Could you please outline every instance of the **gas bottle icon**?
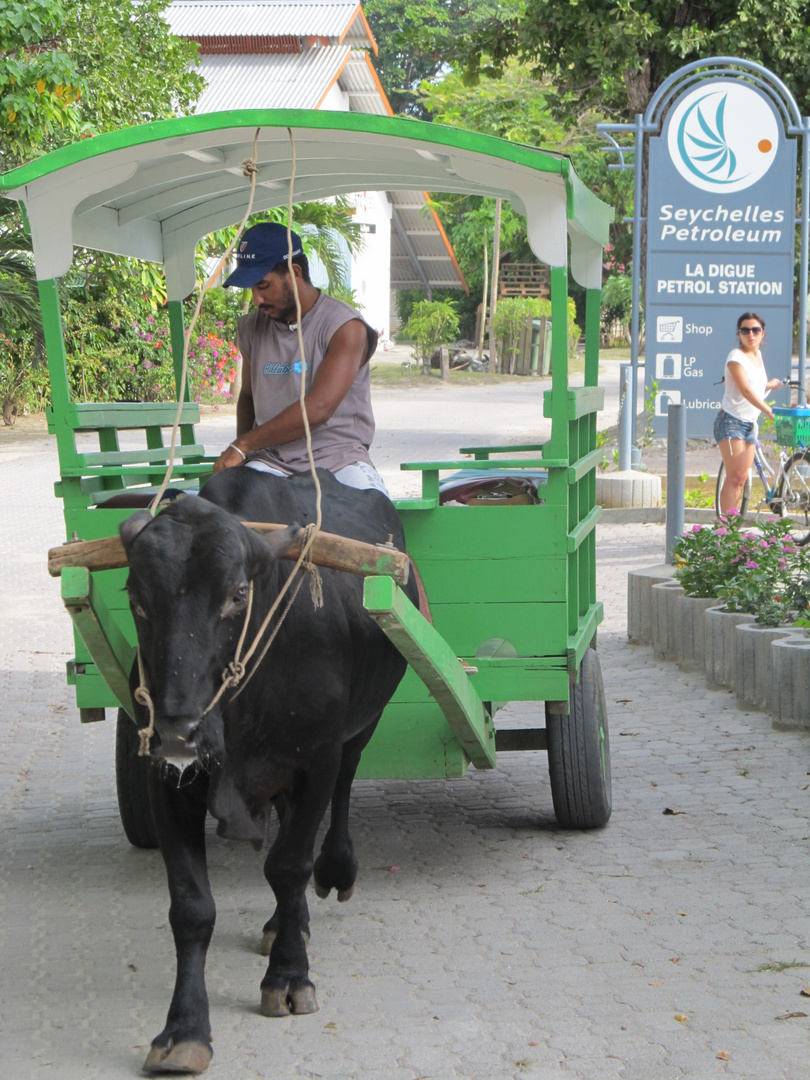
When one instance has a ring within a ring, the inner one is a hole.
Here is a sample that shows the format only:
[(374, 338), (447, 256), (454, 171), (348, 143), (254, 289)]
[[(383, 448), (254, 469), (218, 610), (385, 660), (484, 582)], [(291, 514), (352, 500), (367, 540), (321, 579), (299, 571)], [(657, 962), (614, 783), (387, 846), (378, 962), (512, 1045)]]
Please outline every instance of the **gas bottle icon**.
[(668, 353), (656, 353), (656, 379), (661, 380), (676, 379), (680, 379), (682, 374), (682, 354), (666, 352)]

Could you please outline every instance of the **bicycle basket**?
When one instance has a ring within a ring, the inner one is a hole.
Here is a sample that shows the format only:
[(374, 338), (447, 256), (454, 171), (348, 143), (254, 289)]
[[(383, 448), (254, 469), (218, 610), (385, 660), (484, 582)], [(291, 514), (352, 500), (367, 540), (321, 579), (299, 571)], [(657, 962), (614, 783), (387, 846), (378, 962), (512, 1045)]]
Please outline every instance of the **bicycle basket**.
[(776, 441), (783, 446), (793, 446), (799, 444), (810, 447), (810, 407), (798, 407), (796, 408), (773, 408), (776, 425)]

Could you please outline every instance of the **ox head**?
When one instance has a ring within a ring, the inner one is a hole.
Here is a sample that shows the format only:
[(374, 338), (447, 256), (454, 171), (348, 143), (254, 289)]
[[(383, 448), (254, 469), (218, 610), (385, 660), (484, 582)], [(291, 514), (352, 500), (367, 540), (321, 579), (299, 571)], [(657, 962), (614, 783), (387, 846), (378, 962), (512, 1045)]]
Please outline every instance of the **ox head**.
[(300, 528), (296, 525), (262, 538), (243, 526), (233, 515), (203, 499), (189, 497), (175, 501), (155, 517), (143, 510), (121, 523), (120, 534), (129, 562), (127, 589), (135, 622), (146, 683), (154, 706), (155, 732), (152, 753), (183, 768), (197, 759), (215, 756), (221, 747), (221, 735), (216, 735), (213, 719), (219, 710), (206, 714), (234, 655), (247, 612), (250, 583), (289, 546)]

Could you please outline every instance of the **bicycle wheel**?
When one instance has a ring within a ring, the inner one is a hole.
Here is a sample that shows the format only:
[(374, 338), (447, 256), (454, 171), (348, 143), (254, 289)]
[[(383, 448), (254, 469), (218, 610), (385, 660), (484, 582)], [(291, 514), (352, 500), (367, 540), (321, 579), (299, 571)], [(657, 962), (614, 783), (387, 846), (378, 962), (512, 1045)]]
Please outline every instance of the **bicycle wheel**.
[(780, 479), (777, 491), (777, 499), (784, 515), (790, 517), (794, 524), (791, 534), (796, 543), (803, 546), (810, 541), (810, 451), (801, 450), (794, 453), (786, 463), (784, 473)]
[[(768, 492), (757, 470), (753, 467), (749, 472), (744, 486), (739, 509), (743, 516), (749, 508), (754, 512), (768, 505), (767, 500)], [(718, 516), (721, 514), (720, 505), (720, 493), (725, 480), (725, 465), (721, 463), (717, 478), (715, 498), (715, 510)]]

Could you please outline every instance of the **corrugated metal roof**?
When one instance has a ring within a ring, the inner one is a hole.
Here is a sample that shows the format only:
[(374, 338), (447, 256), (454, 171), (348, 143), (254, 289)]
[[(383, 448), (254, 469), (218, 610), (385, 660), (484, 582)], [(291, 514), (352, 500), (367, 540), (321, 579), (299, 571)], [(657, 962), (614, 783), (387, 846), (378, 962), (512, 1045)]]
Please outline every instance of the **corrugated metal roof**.
[(392, 115), (388, 100), (380, 83), (366, 50), (354, 49), (339, 78), (339, 86), (349, 95), (351, 111), (377, 115)]
[(198, 69), (208, 83), (196, 107), (196, 113), (208, 113), (233, 109), (260, 108), (298, 108), (315, 109), (348, 60), (351, 50), (349, 46), (331, 46), (307, 50), (304, 54), (244, 55), (203, 56)]
[(361, 5), (355, 0), (322, 0), (314, 3), (309, 0), (174, 0), (163, 13), (174, 35), (185, 37), (227, 35), (323, 35), (331, 38), (333, 44), (348, 43), (372, 48), (376, 53), (376, 44), (363, 15)]
[(391, 234), (391, 288), (424, 288), (426, 282), (433, 288), (466, 288), (466, 282), (452, 254), (452, 250), (436, 218), (426, 206), (424, 191), (388, 191), (388, 196), (393, 205), (394, 223)]
[[(391, 114), (390, 106), (366, 48), (375, 46), (359, 4), (342, 0), (314, 3), (309, 0), (174, 0), (166, 12), (173, 34), (209, 38), (225, 37), (239, 41), (239, 54), (201, 55), (199, 70), (208, 84), (195, 110), (200, 113), (247, 108), (318, 108), (335, 81), (347, 96), (349, 111), (382, 116)], [(388, 192), (389, 199), (395, 204), (396, 228), (392, 229), (391, 269), (392, 287), (466, 287), (448, 241), (433, 214), (419, 214), (424, 205), (424, 192)], [(265, 36), (329, 37), (332, 45), (308, 48), (298, 55), (250, 52), (250, 38)], [(348, 44), (364, 46), (350, 50)], [(343, 34), (344, 45), (336, 44)]]

